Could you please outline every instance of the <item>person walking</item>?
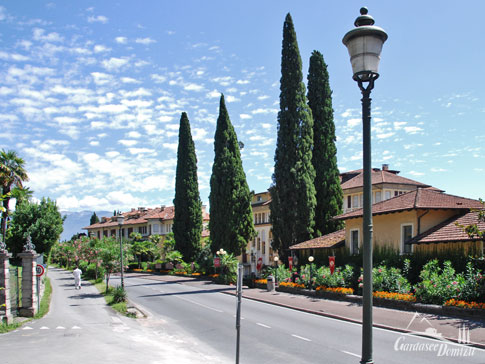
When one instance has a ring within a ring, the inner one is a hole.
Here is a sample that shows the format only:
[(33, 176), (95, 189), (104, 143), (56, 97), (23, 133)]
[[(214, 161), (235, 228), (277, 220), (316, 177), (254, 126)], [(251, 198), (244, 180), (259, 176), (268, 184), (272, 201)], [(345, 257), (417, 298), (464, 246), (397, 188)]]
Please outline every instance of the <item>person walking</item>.
[(81, 276), (82, 272), (77, 265), (76, 268), (73, 272), (74, 279), (75, 283), (75, 289), (81, 289)]

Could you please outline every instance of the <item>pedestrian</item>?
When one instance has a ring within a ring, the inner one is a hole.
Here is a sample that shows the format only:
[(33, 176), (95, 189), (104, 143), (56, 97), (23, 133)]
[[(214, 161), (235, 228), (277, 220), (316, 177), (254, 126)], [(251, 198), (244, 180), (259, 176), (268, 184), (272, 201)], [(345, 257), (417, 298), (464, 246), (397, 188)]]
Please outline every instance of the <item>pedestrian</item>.
[(75, 289), (81, 289), (81, 276), (82, 272), (77, 265), (76, 268), (73, 272), (75, 283)]

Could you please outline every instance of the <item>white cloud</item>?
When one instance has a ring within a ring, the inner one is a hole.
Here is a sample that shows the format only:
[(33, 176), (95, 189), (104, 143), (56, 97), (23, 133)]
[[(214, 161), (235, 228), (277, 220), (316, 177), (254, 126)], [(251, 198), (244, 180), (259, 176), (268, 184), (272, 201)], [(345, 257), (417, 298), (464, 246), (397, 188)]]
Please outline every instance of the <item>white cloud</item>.
[(166, 81), (166, 77), (158, 74), (151, 74), (151, 79), (156, 83), (162, 83)]
[(125, 140), (121, 139), (123, 140), (118, 140), (118, 143), (128, 147), (131, 147), (139, 143), (138, 142), (137, 140)]
[(148, 37), (144, 38), (138, 38), (134, 41), (137, 43), (145, 45), (148, 45), (152, 43), (155, 43), (156, 41)]
[(240, 118), (244, 120), (248, 119), (252, 119), (252, 116), (248, 114), (240, 114), (240, 116), (239, 114)]
[(252, 114), (267, 114), (274, 113), (274, 114), (278, 113), (278, 110), (273, 108), (257, 108), (259, 109), (251, 110)]
[(229, 103), (233, 102), (237, 102), (241, 100), (231, 95), (227, 95), (229, 96), (225, 97), (225, 100)]
[(97, 22), (105, 24), (108, 22), (108, 18), (107, 17), (102, 15), (97, 15), (99, 16), (89, 16), (87, 20), (90, 24), (91, 23)]
[(115, 57), (111, 57), (110, 59), (102, 61), (102, 64), (105, 69), (109, 71), (117, 71), (121, 68), (129, 63), (129, 59), (125, 58), (127, 57), (119, 58)]
[(98, 85), (102, 85), (113, 82), (112, 81), (112, 77), (111, 75), (99, 72), (92, 72), (91, 75), (93, 78), (94, 82)]
[(127, 133), (127, 136), (131, 138), (140, 138), (141, 136), (141, 134), (139, 132), (135, 131), (131, 131)]
[(216, 90), (213, 90), (206, 94), (207, 99), (208, 98), (218, 98), (222, 95), (221, 94), (220, 92)]
[(379, 139), (385, 139), (391, 137), (396, 133), (393, 132), (390, 132), (386, 133), (379, 133), (375, 136)]
[(111, 49), (103, 45), (95, 45), (94, 48), (94, 52), (97, 53), (107, 52), (111, 50)]
[(45, 30), (40, 28), (34, 28), (33, 31), (33, 39), (37, 41), (48, 42), (61, 42), (63, 41), (63, 37), (61, 37), (58, 33), (54, 32), (47, 34), (45, 34)]
[(423, 131), (423, 129), (418, 127), (412, 126), (407, 126), (409, 127), (404, 127), (405, 132), (409, 134), (415, 134), (419, 132)]
[(122, 77), (120, 78), (121, 82), (128, 84), (139, 84), (142, 82), (140, 81), (130, 77)]
[(170, 150), (174, 152), (176, 152), (178, 147), (178, 143), (163, 143), (163, 147)]
[(184, 89), (188, 91), (191, 91), (200, 92), (204, 90), (204, 87), (201, 85), (196, 84), (192, 83), (184, 85)]
[(358, 119), (348, 119), (347, 121), (347, 125), (349, 128), (353, 128), (357, 126), (361, 123), (362, 120), (357, 118)]
[(128, 149), (130, 153), (130, 154), (134, 155), (143, 154), (156, 154), (155, 150), (147, 148), (130, 148)]
[(412, 171), (408, 172), (410, 175), (415, 176), (421, 176), (425, 175), (424, 173), (415, 171)]
[(116, 37), (115, 40), (117, 43), (121, 44), (125, 44), (127, 43), (127, 39), (126, 37), (118, 36), (120, 37)]

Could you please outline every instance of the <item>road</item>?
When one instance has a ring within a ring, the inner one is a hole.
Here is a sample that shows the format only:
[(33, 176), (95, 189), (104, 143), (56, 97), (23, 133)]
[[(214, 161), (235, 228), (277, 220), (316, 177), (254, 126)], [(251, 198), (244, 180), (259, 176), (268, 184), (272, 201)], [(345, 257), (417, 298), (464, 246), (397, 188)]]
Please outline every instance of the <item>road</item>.
[(122, 363), (141, 363), (145, 364), (180, 363), (186, 364), (199, 363), (228, 363), (227, 359), (194, 337), (183, 335), (176, 331), (169, 331), (164, 321), (158, 318), (136, 320), (121, 316), (108, 307), (94, 286), (84, 284), (82, 290), (75, 290), (72, 273), (58, 269), (50, 268), (48, 273), (53, 287), (53, 292), (50, 312), (44, 318), (29, 322), (16, 331), (0, 335), (0, 364), (46, 363), (51, 364)]
[[(240, 355), (240, 363), (274, 363), (278, 362), (311, 363), (358, 363), (360, 359), (361, 337), (361, 325), (297, 311), (250, 300), (243, 299), (242, 312)], [(235, 321), (236, 305), (236, 297), (223, 293), (235, 289), (231, 287), (196, 281), (191, 282), (171, 276), (146, 276), (142, 278), (133, 275), (125, 277), (125, 285), (130, 299), (151, 313), (153, 318), (162, 319), (170, 330), (185, 332), (189, 336), (195, 337), (219, 352), (222, 357), (232, 358), (229, 362), (234, 362), (236, 339)], [(485, 363), (485, 351), (439, 340), (404, 334), (388, 330), (374, 329), (374, 359), (376, 363), (456, 363), (457, 361), (469, 363)]]

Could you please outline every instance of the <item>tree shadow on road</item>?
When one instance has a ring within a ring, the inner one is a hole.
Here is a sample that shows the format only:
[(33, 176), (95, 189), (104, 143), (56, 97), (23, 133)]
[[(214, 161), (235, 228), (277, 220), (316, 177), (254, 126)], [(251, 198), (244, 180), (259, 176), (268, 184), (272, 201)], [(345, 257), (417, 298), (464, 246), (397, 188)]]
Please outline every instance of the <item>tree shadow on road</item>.
[(94, 293), (84, 293), (80, 294), (67, 297), (70, 299), (88, 299), (99, 298), (103, 298), (103, 295), (102, 295), (98, 293), (92, 294)]
[(221, 289), (217, 289), (205, 290), (207, 289), (198, 290), (183, 292), (163, 293), (146, 295), (138, 296), (139, 297), (145, 297), (143, 298), (150, 297), (157, 297), (170, 296), (187, 295), (198, 294), (217, 293), (224, 292), (233, 290), (233, 288), (219, 288)]

